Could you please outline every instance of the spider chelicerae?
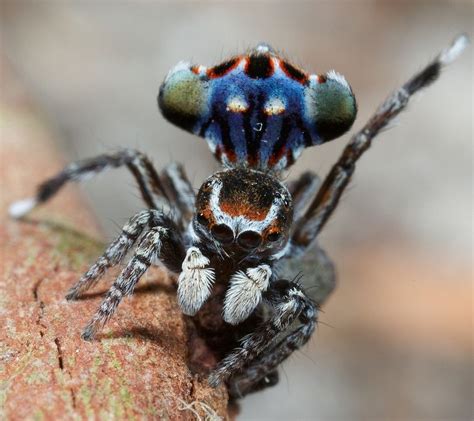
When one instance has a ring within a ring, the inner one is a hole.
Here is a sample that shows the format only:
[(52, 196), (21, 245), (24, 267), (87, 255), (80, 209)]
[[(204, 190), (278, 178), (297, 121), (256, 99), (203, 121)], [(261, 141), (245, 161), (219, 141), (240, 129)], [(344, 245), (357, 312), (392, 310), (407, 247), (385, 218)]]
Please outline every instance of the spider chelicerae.
[(206, 139), (213, 152), (224, 168), (205, 180), (196, 196), (182, 166), (172, 162), (159, 174), (144, 153), (129, 149), (69, 164), (60, 173), (41, 184), (35, 197), (14, 203), (10, 209), (11, 216), (20, 217), (50, 198), (68, 181), (77, 181), (110, 168), (128, 167), (139, 186), (146, 208), (131, 218), (103, 254), (68, 292), (66, 298), (72, 300), (96, 284), (108, 269), (122, 263), (130, 252), (130, 258), (108, 292), (81, 337), (90, 341), (113, 314), (122, 298), (133, 293), (134, 287), (149, 267), (158, 262), (177, 275), (177, 300), (184, 314), (192, 316), (197, 329), (221, 360), (208, 377), (211, 385), (227, 384), (231, 396), (239, 397), (277, 383), (277, 366), (308, 341), (316, 326), (320, 300), (306, 293), (297, 276), (289, 276), (289, 265), (296, 268), (310, 250), (316, 273), (302, 275), (330, 289), (334, 284), (333, 264), (315, 241), (332, 214), (354, 171), (357, 160), (370, 147), (372, 139), (405, 108), (411, 96), (437, 79), (443, 66), (454, 60), (469, 42), (463, 34), (423, 69), (387, 98), (364, 127), (352, 137), (322, 183), (314, 172), (306, 172), (294, 181), (283, 183), (283, 173), (307, 147), (320, 144), (340, 136), (353, 125), (357, 109), (353, 92), (343, 76), (333, 71), (320, 75), (310, 75), (283, 59), (269, 46), (264, 44), (211, 68), (181, 62), (171, 70), (160, 87), (158, 102), (161, 112), (172, 123)]

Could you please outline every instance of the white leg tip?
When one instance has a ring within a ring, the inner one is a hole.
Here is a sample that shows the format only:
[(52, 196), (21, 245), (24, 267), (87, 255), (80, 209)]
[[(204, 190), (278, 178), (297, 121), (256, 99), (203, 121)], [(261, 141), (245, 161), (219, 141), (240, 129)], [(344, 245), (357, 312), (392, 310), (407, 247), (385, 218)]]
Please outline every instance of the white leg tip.
[(460, 34), (454, 41), (451, 46), (442, 52), (440, 56), (440, 60), (444, 65), (449, 64), (459, 57), (462, 52), (464, 51), (469, 44), (469, 37), (465, 34)]
[(38, 203), (35, 198), (28, 198), (12, 203), (10, 206), (8, 211), (10, 216), (13, 218), (18, 219), (24, 216), (32, 210)]

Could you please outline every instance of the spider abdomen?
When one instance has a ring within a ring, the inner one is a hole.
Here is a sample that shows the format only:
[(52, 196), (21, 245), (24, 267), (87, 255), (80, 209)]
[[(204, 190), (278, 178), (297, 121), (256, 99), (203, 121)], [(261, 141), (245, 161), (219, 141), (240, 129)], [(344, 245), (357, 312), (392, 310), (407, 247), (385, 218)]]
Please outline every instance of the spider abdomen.
[(323, 75), (310, 75), (280, 57), (269, 46), (262, 44), (253, 49), (247, 54), (235, 57), (211, 68), (180, 63), (169, 74), (161, 86), (158, 101), (163, 115), (171, 122), (206, 139), (216, 158), (228, 167), (247, 167), (257, 169), (278, 171), (291, 166), (306, 147), (320, 144), (339, 136), (350, 128), (356, 116), (356, 102), (350, 86), (341, 75), (333, 71)]

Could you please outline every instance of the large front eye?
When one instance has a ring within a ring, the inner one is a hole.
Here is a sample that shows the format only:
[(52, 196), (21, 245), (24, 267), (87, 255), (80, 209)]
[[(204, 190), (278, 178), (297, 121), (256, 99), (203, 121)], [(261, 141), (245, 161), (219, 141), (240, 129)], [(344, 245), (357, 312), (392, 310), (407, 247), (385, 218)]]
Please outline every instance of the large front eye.
[(216, 224), (218, 225), (215, 225), (211, 228), (211, 232), (214, 238), (218, 241), (224, 244), (228, 244), (234, 241), (234, 234), (231, 228), (225, 224)]
[(343, 76), (334, 71), (330, 71), (325, 75), (311, 78), (309, 86), (305, 90), (305, 116), (309, 124), (313, 125), (316, 131), (323, 142), (339, 137), (351, 127), (356, 117), (357, 109), (355, 98), (353, 92)]
[(158, 98), (158, 105), (165, 118), (174, 124), (188, 131), (192, 131), (197, 121), (206, 113), (207, 107), (207, 95), (208, 85), (199, 75), (192, 71), (189, 63), (180, 63), (172, 69), (161, 86)]
[(248, 250), (257, 248), (261, 243), (262, 242), (262, 238), (260, 234), (254, 231), (244, 231), (239, 235), (237, 239), (237, 243), (243, 248)]

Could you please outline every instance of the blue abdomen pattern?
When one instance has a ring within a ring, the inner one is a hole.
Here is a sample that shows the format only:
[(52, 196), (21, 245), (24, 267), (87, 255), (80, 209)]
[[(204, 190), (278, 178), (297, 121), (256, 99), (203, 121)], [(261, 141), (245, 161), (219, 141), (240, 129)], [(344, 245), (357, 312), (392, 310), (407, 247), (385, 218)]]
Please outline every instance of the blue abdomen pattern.
[(320, 75), (310, 75), (280, 57), (267, 44), (262, 44), (243, 55), (234, 57), (216, 66), (209, 68), (181, 62), (171, 70), (161, 86), (158, 102), (163, 115), (174, 124), (206, 139), (211, 150), (219, 161), (227, 167), (244, 167), (267, 171), (280, 171), (290, 167), (306, 147), (317, 145), (340, 136), (351, 127), (357, 111), (355, 99), (351, 89), (344, 77), (333, 71)]

